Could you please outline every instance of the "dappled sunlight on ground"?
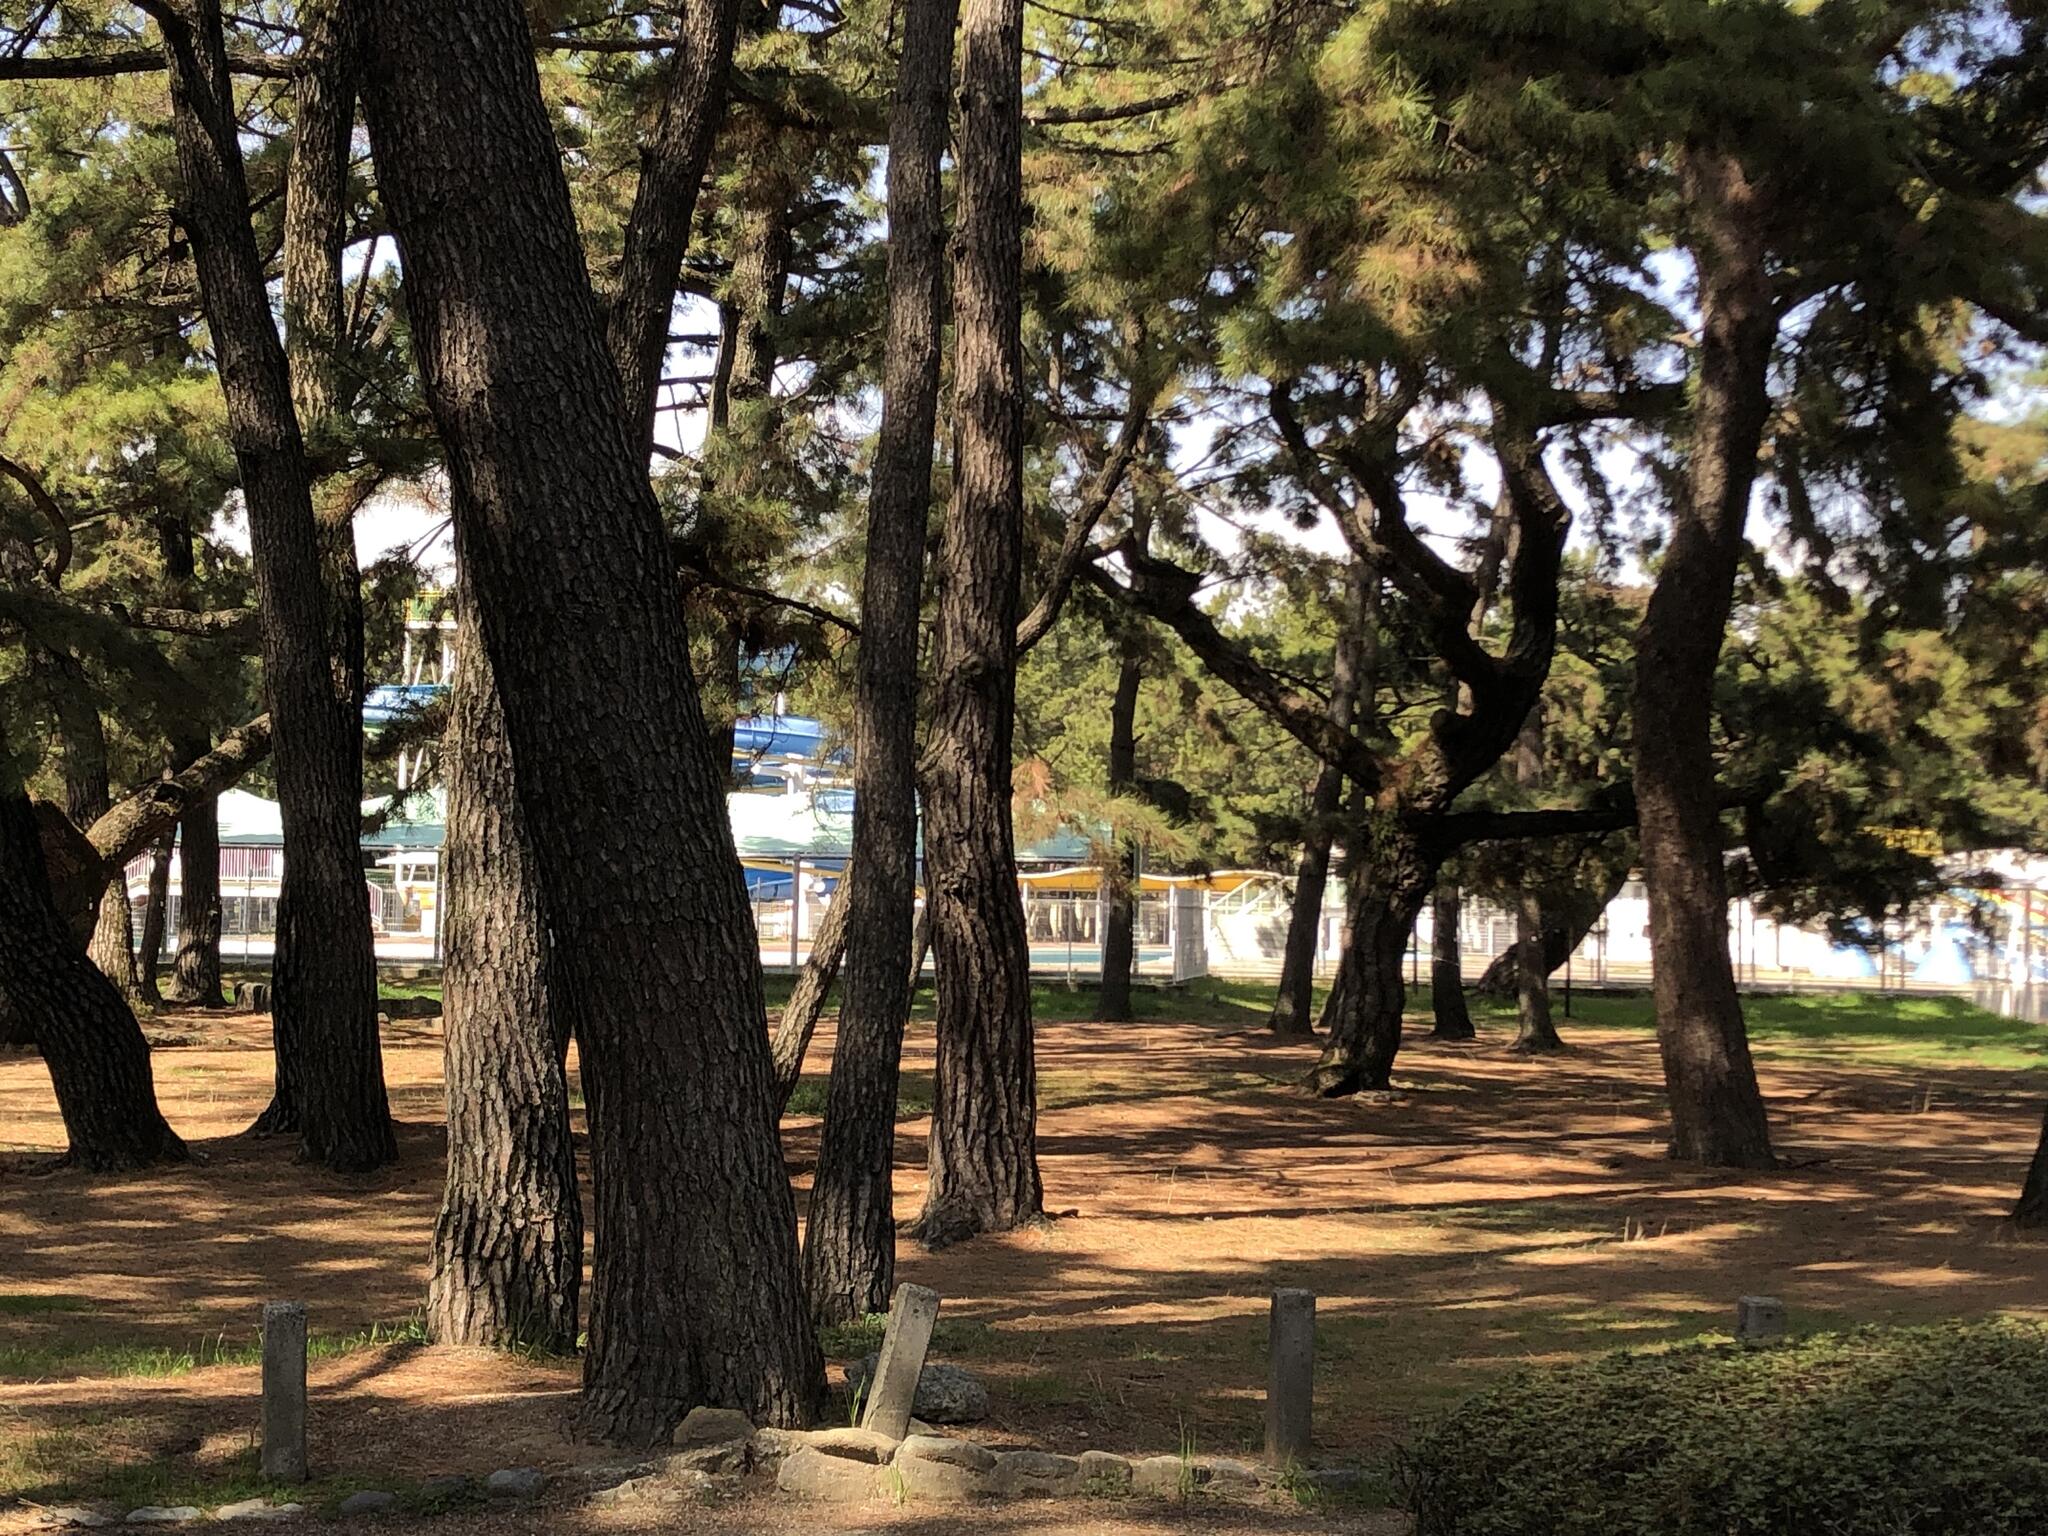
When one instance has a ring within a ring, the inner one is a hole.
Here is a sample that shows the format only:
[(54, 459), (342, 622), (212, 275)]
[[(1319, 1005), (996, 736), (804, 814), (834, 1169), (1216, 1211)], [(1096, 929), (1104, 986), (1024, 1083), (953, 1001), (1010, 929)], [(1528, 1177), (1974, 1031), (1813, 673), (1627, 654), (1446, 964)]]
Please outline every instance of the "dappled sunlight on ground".
[[(1411, 1420), (1511, 1367), (1725, 1332), (1741, 1293), (1782, 1295), (1798, 1329), (2048, 1308), (2048, 1240), (2019, 1238), (2000, 1219), (2032, 1150), (2048, 1076), (2004, 1065), (2039, 1045), (2006, 1029), (1981, 1043), (2000, 1065), (1926, 1042), (1861, 1050), (1791, 1035), (1758, 1050), (1785, 1170), (1767, 1175), (1704, 1172), (1667, 1163), (1655, 1042), (1639, 1027), (1566, 1021), (1567, 1055), (1534, 1059), (1510, 1053), (1498, 1025), (1477, 1045), (1409, 1044), (1391, 1096), (1327, 1104), (1290, 1091), (1314, 1049), (1201, 1024), (1041, 1024), (1041, 1148), (1049, 1224), (930, 1256), (905, 1245), (898, 1274), (946, 1297), (938, 1350), (986, 1376), (997, 1417), (974, 1432), (992, 1444), (1156, 1452), (1241, 1452), (1258, 1442), (1267, 1292), (1284, 1283), (1319, 1293), (1318, 1441), (1335, 1454), (1375, 1454)], [(441, 1179), (439, 1036), (431, 1020), (395, 1022), (385, 1042), (402, 1155), (397, 1168), (360, 1180), (295, 1165), (289, 1144), (243, 1139), (269, 1087), (267, 1021), (160, 1018), (156, 1071), (167, 1114), (204, 1160), (112, 1182), (0, 1171), (0, 1491), (61, 1483), (66, 1427), (94, 1418), (114, 1457), (246, 1457), (255, 1372), (241, 1363), (136, 1379), (142, 1350), (246, 1360), (263, 1298), (305, 1296), (316, 1333), (333, 1340), (404, 1322), (417, 1305)], [(436, 1472), (589, 1459), (562, 1431), (576, 1366), (379, 1343), (315, 1363), (318, 1443), (349, 1464)], [(61, 1135), (39, 1061), (0, 1054), (0, 1148), (55, 1152)], [(900, 1123), (898, 1217), (913, 1217), (923, 1196), (924, 1120)], [(784, 1141), (801, 1193), (817, 1155), (817, 1121), (788, 1122)], [(931, 1072), (929, 1024), (908, 1039), (906, 1074)], [(1020, 1513), (978, 1529), (1038, 1529)], [(585, 1514), (590, 1531), (633, 1528)], [(1162, 1529), (1137, 1518), (1101, 1531)]]

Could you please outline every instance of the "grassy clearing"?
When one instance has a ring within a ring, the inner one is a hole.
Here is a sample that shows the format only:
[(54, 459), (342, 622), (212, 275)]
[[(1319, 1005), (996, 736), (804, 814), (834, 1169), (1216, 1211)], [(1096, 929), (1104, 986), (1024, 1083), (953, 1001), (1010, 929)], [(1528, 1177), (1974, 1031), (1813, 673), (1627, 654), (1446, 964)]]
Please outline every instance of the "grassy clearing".
[[(1751, 1042), (1759, 1055), (1790, 1059), (1835, 1059), (1852, 1050), (1861, 1062), (1937, 1070), (1961, 1066), (1994, 1071), (2034, 1071), (2048, 1068), (2048, 1026), (1988, 1013), (1959, 998), (1947, 996), (1834, 992), (1802, 994), (1748, 994), (1742, 999)], [(1649, 996), (1578, 991), (1573, 998), (1573, 1018), (1579, 1022), (1622, 1029), (1654, 1029), (1654, 1009)], [(1513, 1017), (1513, 1005), (1475, 999), (1475, 1017), (1504, 1023)]]

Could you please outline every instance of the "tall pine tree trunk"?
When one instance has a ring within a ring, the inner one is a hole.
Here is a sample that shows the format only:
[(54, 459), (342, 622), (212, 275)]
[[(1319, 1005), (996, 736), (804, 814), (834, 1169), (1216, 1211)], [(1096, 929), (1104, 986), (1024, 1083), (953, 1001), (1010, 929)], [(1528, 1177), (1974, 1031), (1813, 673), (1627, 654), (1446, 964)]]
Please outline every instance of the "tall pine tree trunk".
[(8, 1033), (34, 1039), (48, 1067), (68, 1139), (67, 1162), (98, 1173), (184, 1159), (185, 1147), (163, 1119), (155, 1100), (149, 1048), (131, 1009), (114, 984), (90, 961), (52, 900), (34, 811), (18, 780), (0, 779), (0, 934), (0, 1003), (8, 1017)]
[(444, 767), (448, 796), (445, 860), (444, 1003), (448, 1144), (444, 1198), (433, 1236), (426, 1322), (437, 1342), (495, 1347), (518, 1344), (566, 1354), (576, 1347), (582, 1266), (582, 1216), (569, 1126), (565, 1024), (552, 1004), (546, 934), (531, 853), (520, 816), (510, 748), (484, 648), (470, 624), (451, 692)]
[[(1532, 879), (1526, 873), (1516, 894), (1516, 930), (1518, 1035), (1511, 1048), (1525, 1053), (1544, 1054), (1564, 1048), (1552, 1018), (1542, 897)], [(1543, 734), (1543, 707), (1540, 700), (1524, 723), (1513, 752), (1516, 784), (1525, 790), (1537, 788), (1542, 782)]]
[(802, 1068), (817, 1027), (846, 956), (855, 880), (851, 862), (840, 878), (838, 890), (812, 940), (811, 948), (778, 1020), (771, 1047), (776, 1112), (779, 1119), (801, 1079)]
[(1023, 390), (1020, 349), (1022, 231), (1020, 74), (1023, 0), (969, 0), (963, 9), (959, 86), (958, 231), (954, 276), (955, 486), (942, 545), (931, 734), (923, 765), (927, 868), (938, 975), (936, 1084), (921, 1237), (933, 1247), (1036, 1219), (1043, 1203), (1036, 1153), (1036, 1092), (1028, 945), (1016, 876), (1011, 802), (1015, 648), (1021, 555)]
[(221, 948), (222, 920), (219, 869), (218, 802), (213, 796), (194, 805), (180, 820), (177, 833), (180, 882), (176, 953), (169, 996), (175, 1002), (207, 1008), (223, 1007)]
[(143, 999), (153, 1004), (161, 1001), (159, 982), (169, 895), (169, 880), (175, 834), (174, 827), (163, 834), (152, 854), (144, 918), (140, 931), (136, 966), (138, 990)]
[(940, 186), (958, 0), (907, 0), (898, 80), (890, 127), (888, 309), (882, 417), (870, 495), (856, 692), (856, 738), (852, 889), (840, 891), (848, 916), (849, 945), (840, 1022), (804, 1250), (805, 1282), (813, 1317), (823, 1325), (886, 1309), (894, 1283), (893, 1157), (901, 1043), (914, 984), (913, 931), (917, 842), (916, 729), (918, 634), (939, 386), (945, 235)]
[[(1104, 931), (1101, 937), (1102, 971), (1097, 1015), (1105, 1021), (1126, 1021), (1132, 1017), (1131, 992), (1135, 953), (1135, 927), (1140, 891), (1135, 845), (1126, 840), (1118, 841), (1114, 866), (1104, 870)], [(1107, 783), (1111, 795), (1130, 794), (1136, 785), (1135, 716), (1143, 670), (1132, 641), (1127, 640), (1120, 662), (1116, 689), (1112, 699)]]
[(249, 518), (286, 857), (279, 903), (273, 1010), (278, 1046), (278, 1097), (261, 1124), (274, 1129), (297, 1123), (303, 1156), (342, 1172), (372, 1169), (395, 1157), (376, 1023), (377, 983), (359, 844), (361, 783), (350, 741), (360, 724), (335, 696), (329, 644), (328, 595), (307, 462), (248, 210), (235, 107), (216, 0), (150, 0), (164, 39), (183, 188), (181, 219), (191, 237)]
[(1422, 905), (1433, 889), (1438, 864), (1408, 835), (1396, 829), (1374, 840), (1372, 863), (1364, 862), (1363, 847), (1352, 850), (1347, 877), (1347, 932), (1339, 968), (1321, 1015), (1325, 1046), (1305, 1085), (1324, 1098), (1389, 1088), (1391, 1070), (1401, 1042), (1405, 996), (1404, 957)]
[(793, 1200), (775, 1131), (757, 942), (724, 808), (725, 770), (711, 755), (666, 540), (635, 427), (652, 398), (629, 405), (603, 339), (522, 7), (514, 0), (367, 0), (364, 98), (383, 198), (400, 248), (421, 375), (443, 444), (483, 639), (497, 683), (550, 933), (551, 995), (577, 1038), (590, 1127), (595, 1244), (580, 1429), (595, 1438), (642, 1445), (665, 1437), (691, 1406), (716, 1402), (764, 1424), (802, 1424), (823, 1397), (822, 1362), (802, 1299)]
[(1763, 201), (1732, 154), (1694, 146), (1685, 151), (1680, 173), (1694, 224), (1702, 325), (1685, 484), (1673, 514), (1672, 535), (1639, 631), (1634, 695), (1635, 783), (1641, 853), (1649, 898), (1657, 1029), (1670, 1105), (1673, 1157), (1720, 1166), (1766, 1168), (1775, 1164), (1728, 950), (1727, 897), (1710, 717), (1713, 682), (1744, 542), (1744, 525), (1768, 403), (1767, 379), (1776, 321), (1762, 232)]
[(1469, 1012), (1463, 980), (1460, 938), (1461, 892), (1455, 880), (1439, 880), (1432, 895), (1432, 925), (1431, 996), (1434, 1025), (1431, 1038), (1450, 1041), (1468, 1041), (1477, 1037)]

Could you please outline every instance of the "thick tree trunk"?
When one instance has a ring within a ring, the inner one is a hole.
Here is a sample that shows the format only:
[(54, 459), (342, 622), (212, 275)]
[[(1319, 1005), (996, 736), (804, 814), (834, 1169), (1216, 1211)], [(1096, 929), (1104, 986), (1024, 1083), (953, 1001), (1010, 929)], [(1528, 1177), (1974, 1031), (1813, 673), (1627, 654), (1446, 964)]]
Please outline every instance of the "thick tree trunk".
[(842, 874), (837, 893), (813, 939), (810, 953), (792, 988), (790, 999), (780, 1014), (771, 1047), (776, 1112), (779, 1119), (800, 1080), (803, 1063), (846, 955), (852, 911), (850, 897), (855, 883), (851, 863)]
[(1432, 1038), (1450, 1041), (1468, 1041), (1477, 1037), (1469, 1012), (1463, 980), (1459, 930), (1461, 918), (1461, 891), (1453, 879), (1438, 882), (1431, 899), (1433, 929), (1431, 975), (1431, 995), (1434, 1023)]
[(1021, 557), (1023, 388), (1020, 351), (1022, 225), (1020, 72), (1023, 0), (968, 0), (963, 11), (959, 83), (958, 224), (954, 277), (955, 485), (941, 550), (933, 712), (923, 774), (928, 882), (938, 974), (937, 1063), (927, 1194), (919, 1235), (932, 1247), (1019, 1225), (1038, 1217), (1043, 1199), (1036, 1155), (1036, 1092), (1028, 946), (1015, 870), (1011, 801), (1015, 647)]
[(177, 931), (178, 942), (169, 997), (177, 1003), (208, 1008), (223, 1007), (221, 951), (222, 915), (219, 875), (218, 800), (210, 796), (195, 804), (176, 825), (180, 878), (180, 898)]
[(133, 916), (127, 889), (126, 874), (124, 870), (107, 884), (99, 902), (96, 921), (88, 952), (95, 965), (132, 1001), (140, 997)]
[(2011, 1214), (2011, 1219), (2021, 1227), (2048, 1227), (2048, 1116), (2044, 1116), (2042, 1134), (2027, 1173), (2021, 1194)]
[(1673, 1157), (1720, 1166), (1766, 1168), (1775, 1164), (1728, 951), (1725, 877), (1710, 716), (1714, 674), (1730, 610), (1760, 439), (1768, 413), (1767, 376), (1776, 323), (1762, 231), (1763, 201), (1732, 154), (1694, 148), (1686, 150), (1680, 171), (1696, 233), (1702, 331), (1685, 489), (1673, 513), (1673, 530), (1639, 631), (1634, 695), (1635, 781), (1641, 853), (1650, 902), (1654, 992), (1659, 1040), (1671, 1110)]
[(1321, 1097), (1338, 1097), (1364, 1090), (1386, 1090), (1401, 1040), (1405, 997), (1404, 956), (1422, 905), (1433, 889), (1438, 864), (1410, 839), (1397, 834), (1370, 842), (1361, 837), (1357, 847), (1374, 846), (1375, 861), (1347, 871), (1347, 936), (1336, 976), (1321, 1015), (1325, 1049), (1304, 1085)]
[(342, 1172), (372, 1169), (395, 1157), (376, 1023), (377, 982), (360, 852), (359, 718), (336, 697), (330, 660), (328, 599), (305, 454), (292, 402), (290, 380), (249, 218), (236, 112), (216, 0), (152, 0), (147, 8), (162, 30), (183, 186), (181, 218), (191, 237), (248, 512), (260, 611), (265, 685), (271, 709), (286, 855), (280, 900), (272, 1014), (278, 1049), (278, 1093), (259, 1129), (299, 1129), (302, 1155)]
[[(1135, 845), (1120, 839), (1114, 865), (1103, 870), (1104, 931), (1101, 937), (1102, 971), (1097, 1015), (1104, 1021), (1126, 1021), (1132, 1017), (1131, 990), (1135, 953), (1135, 924), (1140, 893)], [(1119, 665), (1118, 680), (1112, 702), (1107, 784), (1111, 795), (1132, 793), (1136, 783), (1135, 727), (1136, 706), (1143, 674), (1140, 659), (1128, 643)]]
[(794, 1203), (778, 1147), (756, 937), (724, 810), (725, 770), (711, 756), (662, 523), (620, 377), (605, 349), (522, 7), (513, 0), (366, 0), (364, 99), (384, 201), (400, 246), (420, 371), (447, 455), (454, 511), (511, 745), (551, 937), (552, 995), (577, 1038), (589, 1117), (596, 1235), (580, 1428), (596, 1438), (642, 1444), (664, 1438), (691, 1406), (717, 1402), (765, 1424), (803, 1424), (823, 1397), (822, 1363), (801, 1296)]
[(66, 1161), (99, 1173), (183, 1159), (186, 1149), (159, 1112), (154, 1093), (149, 1048), (134, 1015), (114, 984), (90, 962), (50, 897), (36, 816), (19, 782), (0, 782), (0, 933), (0, 1001), (10, 1018), (9, 1032), (34, 1038), (49, 1071), (68, 1139)]
[(582, 1266), (582, 1217), (570, 1131), (564, 1059), (567, 1027), (550, 999), (550, 961), (531, 853), (520, 816), (509, 743), (484, 647), (471, 631), (453, 684), (443, 770), (448, 793), (445, 859), (444, 1002), (448, 1143), (444, 1198), (433, 1236), (426, 1323), (437, 1342), (492, 1347), (519, 1345), (568, 1354), (576, 1347)]
[[(1529, 1054), (1547, 1054), (1564, 1048), (1553, 1021), (1549, 991), (1543, 900), (1533, 881), (1525, 874), (1521, 888), (1516, 894), (1516, 956), (1518, 1035), (1511, 1048)], [(1517, 785), (1526, 791), (1536, 789), (1542, 782), (1543, 744), (1543, 709), (1540, 700), (1525, 722), (1514, 749), (1514, 769)]]
[(150, 1004), (161, 1002), (159, 978), (169, 895), (169, 883), (175, 828), (164, 833), (152, 855), (144, 918), (140, 931), (136, 967), (139, 994)]

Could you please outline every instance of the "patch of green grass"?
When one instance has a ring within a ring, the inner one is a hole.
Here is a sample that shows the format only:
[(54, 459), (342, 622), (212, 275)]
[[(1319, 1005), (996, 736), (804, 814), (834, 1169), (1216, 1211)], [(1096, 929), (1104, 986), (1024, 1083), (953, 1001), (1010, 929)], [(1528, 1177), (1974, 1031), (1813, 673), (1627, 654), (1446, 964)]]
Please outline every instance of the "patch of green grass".
[[(820, 1346), (826, 1358), (834, 1360), (857, 1360), (880, 1349), (887, 1322), (887, 1314), (871, 1313), (850, 1322), (829, 1326), (819, 1331)], [(972, 1357), (987, 1352), (992, 1343), (992, 1329), (977, 1320), (941, 1318), (935, 1326), (930, 1347), (931, 1354), (938, 1358)]]
[[(161, 1378), (213, 1366), (255, 1365), (262, 1361), (259, 1338), (231, 1340), (224, 1334), (196, 1339), (189, 1348), (81, 1338), (37, 1345), (0, 1344), (0, 1379), (32, 1380), (108, 1377)], [(313, 1335), (308, 1342), (309, 1359), (332, 1358), (370, 1348), (427, 1342), (423, 1319), (417, 1315), (398, 1323), (372, 1323), (368, 1328), (345, 1333)]]
[[(1746, 993), (1742, 1001), (1750, 1039), (1762, 1051), (1783, 1056), (1811, 1056), (1844, 1046), (1886, 1064), (1938, 1068), (1966, 1065), (1991, 1070), (2037, 1070), (2048, 1068), (2048, 1026), (1989, 1013), (1962, 999), (1947, 995), (1818, 992), (1793, 994)], [(1578, 991), (1573, 1000), (1573, 1019), (1606, 1027), (1653, 1030), (1654, 1006), (1649, 996)], [(1513, 1014), (1513, 1004), (1475, 998), (1473, 1012), (1498, 1019)]]
[[(913, 1071), (900, 1074), (898, 1090), (897, 1119), (917, 1118), (931, 1113), (934, 1094), (933, 1073)], [(824, 1113), (827, 1094), (828, 1075), (822, 1071), (802, 1075), (784, 1110), (787, 1116), (820, 1116)]]

